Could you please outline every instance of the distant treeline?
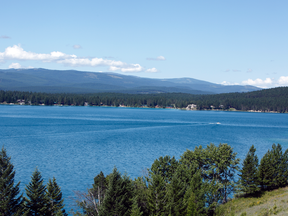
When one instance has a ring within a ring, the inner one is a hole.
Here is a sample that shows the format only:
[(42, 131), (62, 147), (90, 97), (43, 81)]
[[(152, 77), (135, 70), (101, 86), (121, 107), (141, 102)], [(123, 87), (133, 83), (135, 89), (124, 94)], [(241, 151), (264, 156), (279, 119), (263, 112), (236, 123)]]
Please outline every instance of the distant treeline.
[[(244, 159), (240, 170), (240, 159), (236, 157), (237, 153), (233, 152), (233, 148), (227, 144), (210, 144), (205, 149), (201, 146), (185, 151), (179, 160), (169, 156), (161, 157), (155, 160), (151, 167), (144, 172), (142, 176), (133, 180), (126, 174), (122, 175), (115, 167), (112, 173), (105, 176), (101, 171), (94, 179), (94, 185), (85, 192), (74, 192), (77, 197), (76, 202), (81, 211), (71, 210), (70, 213), (76, 216), (105, 216), (109, 215), (120, 216), (153, 216), (158, 215), (168, 216), (172, 215), (179, 216), (187, 216), (224, 215), (222, 204), (227, 202), (233, 193), (239, 193), (246, 197), (254, 196), (264, 191), (288, 186), (288, 149), (284, 153), (280, 144), (274, 145), (263, 157), (259, 163), (253, 144)], [(67, 215), (64, 208), (61, 190), (54, 178), (48, 182), (46, 187), (40, 173), (37, 168), (32, 175), (31, 181), (26, 187), (26, 196), (21, 195), (19, 189), (19, 183), (14, 184), (15, 170), (4, 148), (0, 153), (0, 215), (54, 215), (59, 216)]]
[(121, 105), (133, 107), (140, 107), (144, 106), (151, 107), (162, 107), (185, 108), (189, 104), (196, 104), (198, 110), (222, 109), (225, 110), (232, 108), (245, 111), (250, 110), (272, 111), (281, 113), (288, 112), (288, 87), (277, 87), (279, 88), (266, 89), (258, 91), (243, 93), (230, 93), (206, 95), (196, 95), (181, 93), (144, 94), (105, 93), (85, 94), (73, 94), (57, 93), (53, 94), (49, 93), (24, 92), (14, 91), (0, 91), (0, 103), (6, 102), (7, 103), (17, 103), (17, 99), (25, 100), (25, 104), (40, 105), (38, 104), (53, 105), (57, 104), (60, 105), (70, 105), (81, 106), (85, 105), (96, 106), (119, 106)]

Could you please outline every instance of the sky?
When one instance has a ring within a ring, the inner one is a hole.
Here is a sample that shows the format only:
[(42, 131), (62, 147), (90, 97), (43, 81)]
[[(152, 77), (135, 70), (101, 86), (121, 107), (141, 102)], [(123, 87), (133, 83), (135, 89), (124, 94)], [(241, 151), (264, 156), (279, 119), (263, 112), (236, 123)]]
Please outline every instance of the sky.
[(230, 84), (251, 85), (266, 88), (281, 86), (288, 86), (288, 30), (287, 26), (288, 16), (288, 0), (269, 1), (265, 0), (241, 0), (236, 1), (226, 0), (197, 0), (168, 1), (161, 0), (153, 1), (147, 0), (143, 1), (109, 0), (105, 1), (89, 0), (84, 1), (64, 0), (59, 1), (17, 0), (1, 1), (0, 26), (0, 69), (17, 68), (42, 68), (62, 70), (73, 70), (97, 72), (111, 72), (142, 77), (155, 78), (177, 78), (188, 77), (226, 85)]

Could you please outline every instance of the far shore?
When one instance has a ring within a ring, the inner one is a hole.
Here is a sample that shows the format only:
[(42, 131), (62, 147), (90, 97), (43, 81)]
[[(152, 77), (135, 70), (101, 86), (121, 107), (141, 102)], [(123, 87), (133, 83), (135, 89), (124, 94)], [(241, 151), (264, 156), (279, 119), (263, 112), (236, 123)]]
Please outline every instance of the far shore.
[[(154, 106), (156, 107), (139, 106), (135, 107), (131, 106), (126, 106), (122, 105), (116, 106), (110, 105), (112, 106), (104, 105), (85, 105), (83, 106), (90, 107), (105, 107), (124, 108), (137, 108), (156, 109), (175, 109), (185, 111), (219, 111), (238, 112), (245, 112), (264, 113), (281, 113), (276, 111), (260, 110), (236, 110), (235, 108), (225, 109), (204, 109), (200, 110), (196, 109), (178, 108), (174, 107), (166, 107)], [(28, 104), (14, 103), (10, 103), (2, 102), (4, 103), (0, 103), (0, 105), (8, 105), (27, 106), (52, 106), (67, 107), (78, 106), (76, 105), (71, 104), (71, 105), (56, 104), (52, 105), (38, 104)]]

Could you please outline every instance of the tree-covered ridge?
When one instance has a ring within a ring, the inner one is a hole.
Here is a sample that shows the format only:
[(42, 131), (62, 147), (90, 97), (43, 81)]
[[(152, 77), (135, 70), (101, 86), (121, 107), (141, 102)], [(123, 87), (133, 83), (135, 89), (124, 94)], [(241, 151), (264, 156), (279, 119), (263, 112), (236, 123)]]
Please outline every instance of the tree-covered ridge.
[(231, 108), (238, 110), (249, 111), (247, 110), (264, 111), (270, 111), (283, 113), (288, 111), (288, 87), (280, 87), (276, 88), (268, 89), (245, 93), (234, 93), (205, 95), (196, 95), (180, 93), (148, 94), (137, 94), (108, 93), (86, 94), (72, 94), (58, 93), (54, 94), (30, 92), (8, 91), (0, 90), (0, 103), (19, 103), (37, 105), (41, 104), (48, 105), (70, 105), (81, 106), (85, 105), (96, 106), (124, 106), (135, 107), (186, 108), (190, 104), (196, 104), (198, 110), (209, 110), (214, 109), (227, 110)]

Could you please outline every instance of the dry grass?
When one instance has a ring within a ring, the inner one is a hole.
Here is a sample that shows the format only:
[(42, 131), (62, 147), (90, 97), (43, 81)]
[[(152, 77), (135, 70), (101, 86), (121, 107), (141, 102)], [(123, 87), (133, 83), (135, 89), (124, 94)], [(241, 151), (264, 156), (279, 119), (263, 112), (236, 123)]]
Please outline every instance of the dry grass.
[(276, 190), (263, 192), (262, 194), (257, 197), (248, 197), (234, 198), (227, 203), (221, 206), (219, 210), (220, 210), (219, 215), (228, 216), (245, 216), (243, 215), (251, 216), (249, 215), (258, 216), (262, 216), (277, 215), (281, 216), (288, 215), (288, 187), (279, 189)]

